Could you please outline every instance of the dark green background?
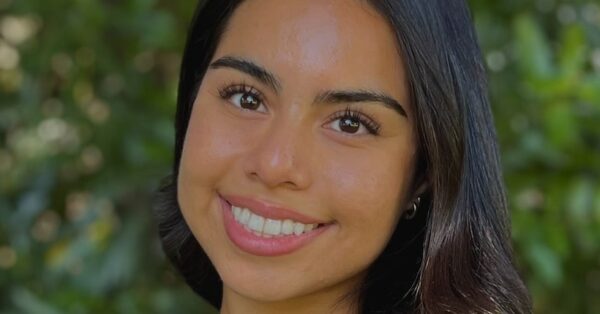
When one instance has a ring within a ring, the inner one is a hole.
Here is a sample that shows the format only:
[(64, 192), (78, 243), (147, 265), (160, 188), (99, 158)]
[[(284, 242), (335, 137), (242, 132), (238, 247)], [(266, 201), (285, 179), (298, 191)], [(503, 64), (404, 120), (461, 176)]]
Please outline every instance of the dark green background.
[[(182, 283), (167, 264), (159, 246), (151, 213), (151, 196), (161, 178), (169, 172), (173, 139), (172, 120), (174, 112), (178, 69), (183, 40), (196, 1), (136, 0), (0, 0), (0, 313), (203, 313), (207, 308)], [(516, 0), (490, 1), (472, 0), (472, 8), (490, 76), (491, 94), (500, 141), (513, 221), (513, 233), (519, 266), (533, 295), (536, 313), (600, 313), (600, 122), (600, 1)]]

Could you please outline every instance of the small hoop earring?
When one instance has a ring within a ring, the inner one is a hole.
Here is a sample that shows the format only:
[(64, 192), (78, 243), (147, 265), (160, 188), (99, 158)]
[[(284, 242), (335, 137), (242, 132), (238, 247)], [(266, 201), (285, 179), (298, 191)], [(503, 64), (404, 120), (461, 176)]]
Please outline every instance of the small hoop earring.
[(407, 211), (405, 215), (405, 219), (409, 220), (413, 219), (416, 215), (418, 208), (418, 207), (420, 204), (421, 199), (422, 198), (418, 197), (417, 198), (410, 208)]

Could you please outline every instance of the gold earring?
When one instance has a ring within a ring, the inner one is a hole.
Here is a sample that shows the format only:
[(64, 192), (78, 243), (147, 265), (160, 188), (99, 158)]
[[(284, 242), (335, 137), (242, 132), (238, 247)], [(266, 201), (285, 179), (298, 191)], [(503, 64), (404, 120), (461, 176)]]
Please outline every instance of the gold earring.
[(405, 215), (405, 219), (409, 220), (414, 218), (415, 217), (421, 200), (420, 197), (417, 197), (417, 198), (413, 203), (411, 207), (407, 210)]

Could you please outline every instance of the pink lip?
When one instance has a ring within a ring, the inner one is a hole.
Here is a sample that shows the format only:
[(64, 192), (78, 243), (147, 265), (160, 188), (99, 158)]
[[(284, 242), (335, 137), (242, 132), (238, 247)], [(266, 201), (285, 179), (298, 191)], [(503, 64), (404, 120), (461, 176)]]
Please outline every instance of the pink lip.
[(275, 256), (288, 254), (299, 249), (309, 243), (329, 228), (331, 224), (325, 225), (300, 235), (290, 235), (267, 238), (256, 235), (237, 222), (236, 222), (231, 209), (231, 205), (223, 198), (219, 197), (221, 204), (226, 232), (230, 240), (241, 250), (254, 255), (263, 256)]
[(292, 210), (278, 206), (259, 200), (242, 196), (230, 195), (222, 196), (228, 203), (237, 207), (248, 208), (253, 212), (263, 217), (272, 219), (281, 220), (288, 219), (305, 224), (323, 224), (328, 223), (304, 215)]

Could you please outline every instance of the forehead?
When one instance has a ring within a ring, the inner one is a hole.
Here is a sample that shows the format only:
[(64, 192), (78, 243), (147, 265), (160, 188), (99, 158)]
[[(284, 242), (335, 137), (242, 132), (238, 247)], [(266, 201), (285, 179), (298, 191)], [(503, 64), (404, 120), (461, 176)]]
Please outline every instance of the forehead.
[(246, 0), (238, 7), (229, 21), (215, 55), (215, 59), (227, 55), (241, 56), (258, 62), (281, 78), (284, 86), (291, 81), (300, 80), (307, 82), (317, 80), (319, 84), (330, 83), (347, 87), (370, 88), (386, 88), (397, 97), (404, 98), (403, 91), (397, 88), (405, 83), (403, 66), (398, 50), (395, 35), (385, 19), (364, 1), (348, 0)]

